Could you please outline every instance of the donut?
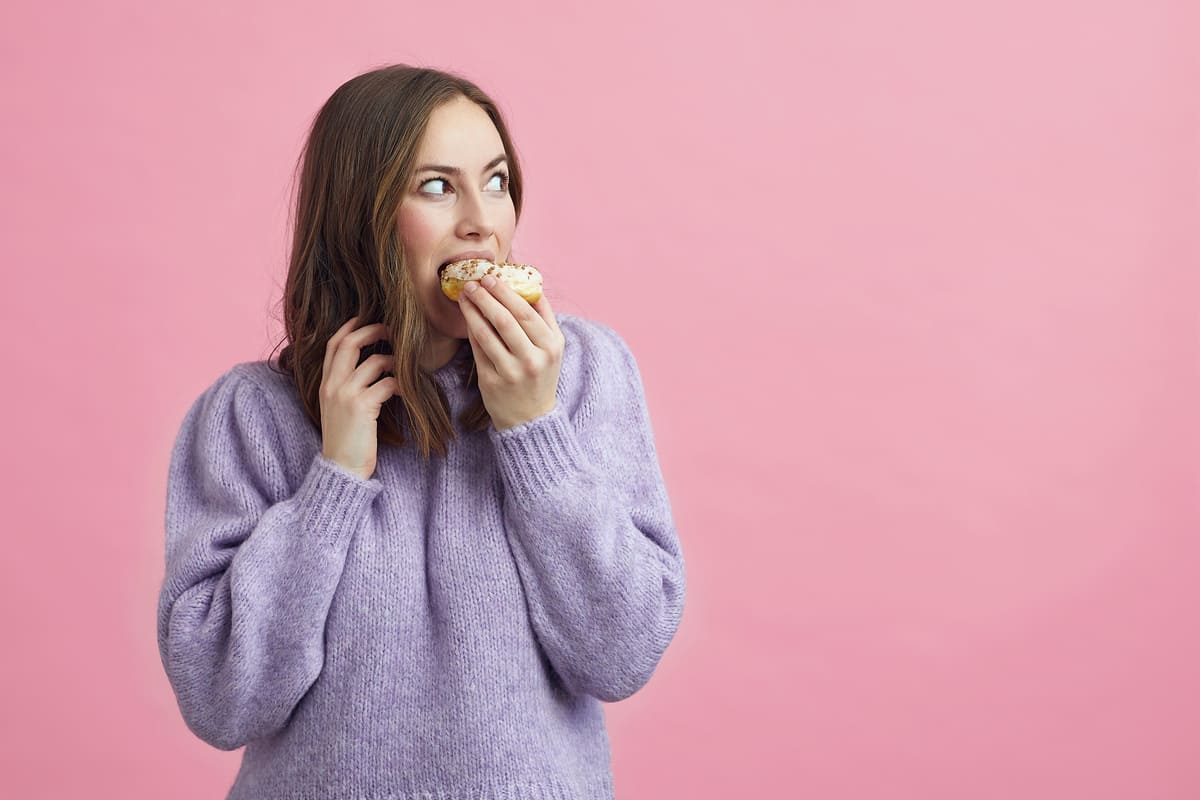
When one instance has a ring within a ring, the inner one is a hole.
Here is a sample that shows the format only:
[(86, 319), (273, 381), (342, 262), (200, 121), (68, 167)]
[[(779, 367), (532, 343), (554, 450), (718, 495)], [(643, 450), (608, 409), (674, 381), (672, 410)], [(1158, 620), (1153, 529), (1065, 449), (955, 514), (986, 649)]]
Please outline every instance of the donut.
[(451, 300), (458, 301), (462, 291), (467, 282), (480, 280), (486, 275), (490, 274), (509, 285), (513, 290), (532, 305), (537, 303), (542, 295), (542, 276), (536, 268), (528, 264), (502, 263), (498, 264), (486, 259), (474, 258), (450, 263), (440, 268), (439, 272), (442, 292)]

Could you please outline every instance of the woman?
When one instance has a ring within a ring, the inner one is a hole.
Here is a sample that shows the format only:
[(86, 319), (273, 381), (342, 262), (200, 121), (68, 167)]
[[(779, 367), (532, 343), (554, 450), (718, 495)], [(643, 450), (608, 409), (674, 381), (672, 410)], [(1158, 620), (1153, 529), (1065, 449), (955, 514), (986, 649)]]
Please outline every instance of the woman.
[(317, 114), (304, 151), (291, 262), (285, 288), (287, 345), (278, 360), (238, 363), (206, 389), (187, 412), (171, 456), (166, 515), (166, 571), (157, 612), (160, 655), (185, 720), (194, 734), (223, 751), (247, 746), (230, 798), (612, 798), (609, 746), (601, 703), (627, 698), (648, 681), (679, 625), (685, 594), (684, 564), (657, 458), (638, 368), (626, 344), (610, 327), (570, 314), (555, 315), (545, 296), (532, 306), (506, 285), (477, 286), (456, 303), (441, 294), (437, 267), (464, 254), (509, 261), (523, 191), (518, 159), (498, 108), (477, 86), (458, 76), (400, 65), (372, 71), (343, 84)]

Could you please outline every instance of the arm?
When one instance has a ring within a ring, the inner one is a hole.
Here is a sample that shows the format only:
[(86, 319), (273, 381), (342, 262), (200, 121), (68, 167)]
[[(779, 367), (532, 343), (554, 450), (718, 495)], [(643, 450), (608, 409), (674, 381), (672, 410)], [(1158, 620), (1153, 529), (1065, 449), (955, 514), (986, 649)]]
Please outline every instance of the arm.
[(582, 394), (573, 410), (560, 403), (548, 414), (504, 430), (489, 429), (506, 492), (504, 510), (511, 546), (528, 600), (532, 625), (549, 660), (569, 691), (614, 703), (633, 694), (648, 681), (680, 623), (685, 595), (684, 563), (657, 457), (639, 371), (627, 346), (613, 330), (586, 320), (580, 380)]
[(383, 485), (377, 479), (363, 480), (316, 454), (298, 490), (290, 495), (285, 479), (283, 443), (264, 392), (235, 367), (217, 380), (188, 410), (174, 446), (169, 467), (166, 513), (166, 572), (159, 599), (157, 619), (159, 653), (186, 723), (197, 736), (222, 751), (280, 731), (323, 667), (325, 618), (345, 563), (351, 537)]

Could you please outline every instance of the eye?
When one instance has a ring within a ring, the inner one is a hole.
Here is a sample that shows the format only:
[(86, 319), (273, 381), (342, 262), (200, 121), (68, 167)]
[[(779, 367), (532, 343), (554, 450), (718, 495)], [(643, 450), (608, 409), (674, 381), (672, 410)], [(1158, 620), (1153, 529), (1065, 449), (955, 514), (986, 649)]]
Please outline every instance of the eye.
[(508, 174), (503, 171), (498, 171), (491, 176), (489, 183), (493, 180), (497, 178), (501, 179), (499, 190), (502, 191), (506, 191), (508, 187)]
[[(426, 186), (433, 183), (448, 183), (445, 179), (441, 178), (436, 178), (423, 182), (418, 188), (422, 190)], [(422, 192), (428, 194), (441, 194), (441, 192)]]
[[(500, 170), (492, 174), (489, 182), (489, 186), (496, 178), (500, 178), (500, 182), (499, 191), (506, 192), (508, 188), (509, 180), (509, 176), (507, 172)], [(449, 181), (444, 178), (435, 178), (422, 182), (418, 188), (421, 189), (426, 186), (433, 183), (442, 183), (449, 187)], [(434, 196), (444, 196), (445, 192), (430, 192), (426, 191), (422, 193)]]

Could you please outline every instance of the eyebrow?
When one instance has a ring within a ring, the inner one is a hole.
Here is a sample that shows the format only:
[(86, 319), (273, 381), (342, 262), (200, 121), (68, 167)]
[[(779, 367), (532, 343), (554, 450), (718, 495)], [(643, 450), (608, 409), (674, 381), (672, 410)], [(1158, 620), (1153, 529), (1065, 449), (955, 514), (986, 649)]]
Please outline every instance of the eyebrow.
[[(434, 171), (443, 172), (457, 176), (462, 175), (462, 170), (456, 167), (441, 165), (426, 165), (419, 168), (417, 172)], [(507, 162), (507, 158), (505, 154), (501, 154), (495, 158), (483, 168), (483, 173), (503, 162)]]

